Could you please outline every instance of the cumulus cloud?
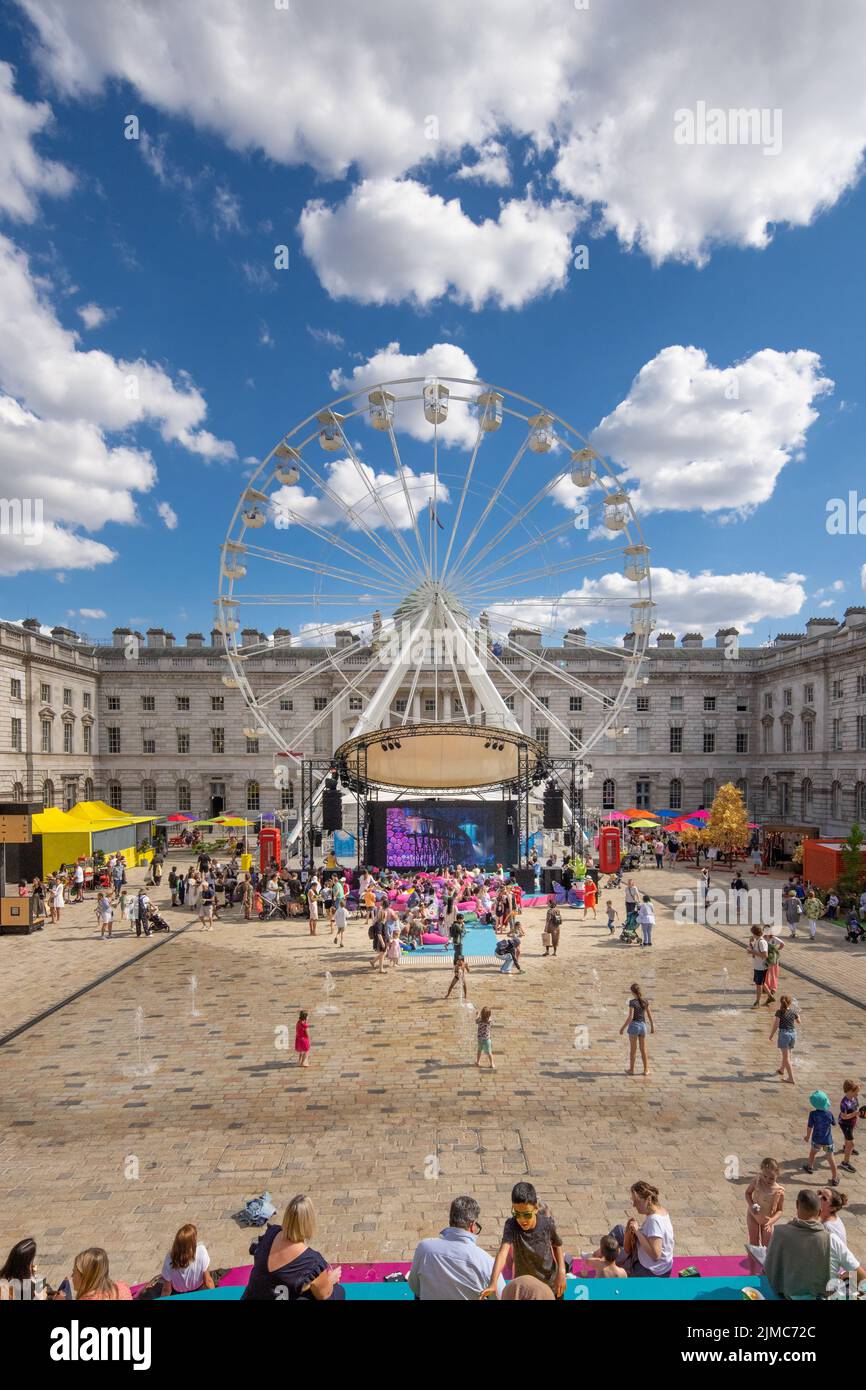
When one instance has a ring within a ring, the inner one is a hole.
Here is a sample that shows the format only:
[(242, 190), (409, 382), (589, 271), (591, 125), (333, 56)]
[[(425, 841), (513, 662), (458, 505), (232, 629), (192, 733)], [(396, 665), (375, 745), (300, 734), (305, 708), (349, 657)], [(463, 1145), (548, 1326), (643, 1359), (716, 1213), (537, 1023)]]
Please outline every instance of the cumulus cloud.
[(178, 518), (177, 514), (171, 505), (166, 501), (159, 501), (156, 506), (157, 513), (168, 530), (173, 530), (177, 528), (178, 524)]
[(157, 427), (165, 441), (178, 443), (190, 451), (208, 459), (228, 459), (235, 456), (234, 446), (199, 427), (207, 413), (206, 400), (184, 372), (179, 374), (179, 385), (161, 368), (141, 359), (125, 361), (98, 350), (79, 351), (75, 335), (62, 327), (45, 295), (31, 275), (27, 257), (6, 238), (0, 236), (0, 314), (6, 329), (0, 340), (0, 384), (35, 412), (59, 420), (84, 419), (104, 429), (119, 430), (147, 421)]
[[(696, 574), (653, 565), (652, 572), (652, 591), (657, 610), (656, 630), (669, 630), (677, 634), (699, 630), (707, 637), (722, 627), (735, 626), (744, 636), (753, 632), (757, 625), (768, 620), (787, 619), (799, 613), (806, 600), (803, 574), (791, 573), (775, 579), (759, 571), (722, 574), (705, 571)], [(582, 626), (588, 630), (602, 623), (624, 633), (629, 625), (630, 602), (634, 599), (635, 587), (620, 574), (610, 573), (595, 579), (586, 579), (579, 588), (569, 589), (558, 601), (538, 597), (490, 607), (491, 621), (500, 628), (516, 620), (547, 630), (561, 631), (571, 626)]]
[(542, 206), (531, 195), (502, 204), (498, 217), (475, 222), (464, 212), (458, 199), (446, 200), (412, 179), (365, 180), (354, 188), (342, 204), (333, 208), (321, 199), (311, 200), (302, 211), (299, 226), (303, 246), (327, 292), (334, 298), (350, 297), (362, 303), (383, 304), (407, 300), (422, 307), (446, 296), (477, 311), (487, 303), (514, 309), (540, 295), (563, 287), (571, 259), (571, 237), (580, 215), (576, 205), (558, 200)]
[[(330, 494), (306, 490), (305, 486), (281, 486), (271, 494), (275, 522), (281, 518), (291, 524), (296, 519), (327, 527), (346, 521), (350, 530), (374, 530), (391, 525), (399, 530), (410, 529), (413, 524), (412, 515), (422, 515), (434, 493), (434, 474), (425, 472), (416, 473), (410, 468), (403, 468), (403, 477), (409, 496), (407, 504), (403, 483), (396, 473), (375, 470), (365, 463), (355, 464), (350, 457), (329, 461), (322, 479)], [(440, 507), (450, 502), (449, 490), (439, 478), (436, 498)], [(347, 519), (345, 508), (349, 508), (352, 514)]]
[[(472, 382), (478, 379), (477, 368), (466, 352), (451, 342), (437, 343), (422, 352), (414, 354), (402, 352), (399, 342), (394, 341), (379, 349), (347, 375), (339, 368), (331, 372), (329, 378), (332, 390), (337, 393), (368, 388), (383, 381), (440, 376), (459, 378)], [(447, 418), (438, 429), (439, 440), (446, 445), (470, 446), (476, 438), (477, 426), (467, 402), (451, 399)], [(420, 400), (397, 405), (395, 412), (395, 430), (423, 442), (430, 442), (431, 428), (423, 414), (423, 405)], [(414, 387), (394, 387), (394, 394), (399, 397), (402, 392), (420, 388), (420, 382)], [(466, 393), (472, 393), (472, 387), (466, 387)]]
[(74, 186), (74, 175), (60, 164), (40, 156), (36, 151), (34, 141), (52, 124), (52, 110), (46, 102), (31, 104), (15, 93), (15, 71), (7, 62), (0, 62), (0, 210), (21, 222), (32, 222), (36, 215), (39, 197), (43, 195), (58, 197), (67, 195)]
[(510, 183), (511, 177), (507, 154), (503, 145), (494, 138), (483, 144), (477, 152), (477, 157), (474, 162), (461, 165), (454, 176), (459, 179), (476, 181), (499, 187), (505, 187)]
[[(638, 514), (661, 509), (745, 514), (771, 497), (781, 470), (803, 450), (808, 429), (817, 417), (816, 400), (833, 389), (833, 382), (821, 374), (820, 357), (808, 350), (781, 352), (767, 348), (728, 368), (713, 366), (702, 349), (670, 345), (640, 370), (626, 398), (597, 427), (590, 438), (595, 448), (622, 467), (624, 480), (632, 489)], [(554, 489), (558, 500), (573, 511), (584, 496), (565, 478)]]
[(89, 303), (78, 307), (76, 311), (83, 322), (86, 329), (90, 330), (99, 327), (111, 317), (111, 313), (95, 303)]
[[(81, 6), (62, 0), (19, 0), (37, 30), (41, 65), (62, 93), (86, 100), (113, 81), (128, 82), (145, 102), (220, 135), (235, 150), (257, 149), (281, 164), (309, 163), (325, 177), (343, 177), (355, 166), (366, 179), (399, 179), (412, 169), (440, 167), (490, 143), (524, 138), (530, 157), (548, 153), (563, 193), (596, 207), (601, 227), (654, 258), (701, 261), (719, 244), (762, 247), (777, 224), (806, 225), (858, 181), (866, 135), (866, 98), (861, 57), (866, 39), (866, 8), (814, 6), (813, 0), (767, 0), (756, 21), (754, 0), (731, 0), (726, 6), (644, 5), (638, 0), (611, 0), (579, 12), (561, 0), (442, 1), (424, 12), (422, 62), (416, 9), (400, 0), (378, 0), (375, 26), (353, 0), (333, 0), (326, 6), (262, 7), (255, 24), (237, 24), (237, 0), (209, 0), (206, 12), (168, 0), (92, 0)], [(704, 101), (709, 108), (779, 110), (783, 118), (781, 149), (769, 158), (759, 144), (681, 145), (674, 140), (675, 113)], [(423, 268), (429, 237), (415, 260)]]
[(78, 613), (81, 617), (95, 620), (100, 619), (105, 619), (107, 615), (106, 611), (98, 608), (79, 608)]

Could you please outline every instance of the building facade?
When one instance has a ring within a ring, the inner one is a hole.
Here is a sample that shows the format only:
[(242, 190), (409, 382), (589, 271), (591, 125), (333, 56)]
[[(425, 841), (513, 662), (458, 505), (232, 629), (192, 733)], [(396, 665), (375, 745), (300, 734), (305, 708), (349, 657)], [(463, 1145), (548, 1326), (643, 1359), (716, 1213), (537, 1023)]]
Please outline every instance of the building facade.
[[(735, 629), (721, 629), (714, 639), (658, 633), (651, 645), (615, 738), (604, 738), (586, 755), (593, 772), (584, 797), (588, 808), (601, 811), (628, 806), (689, 811), (710, 803), (718, 787), (729, 780), (741, 788), (754, 821), (814, 825), (823, 834), (846, 834), (855, 819), (866, 824), (866, 608), (852, 607), (840, 620), (812, 618), (802, 633), (781, 634), (767, 647), (740, 646)], [(249, 736), (250, 717), (239, 691), (223, 682), (227, 671), (218, 634), (189, 633), (181, 646), (162, 628), (142, 634), (116, 628), (110, 645), (90, 645), (62, 626), (46, 634), (36, 620), (0, 624), (0, 797), (33, 800), (64, 808), (95, 795), (130, 813), (242, 814), (296, 809), (299, 789), (293, 767), (276, 757), (268, 739)], [(623, 660), (587, 645), (582, 630), (569, 631), (561, 647), (542, 647), (538, 633), (517, 628), (492, 677), (525, 731), (558, 756), (580, 750), (604, 715), (599, 699), (576, 693), (575, 680), (613, 700), (619, 688)], [(273, 717), (294, 749), (294, 731), (323, 716), (296, 751), (327, 756), (346, 739), (385, 671), (388, 654), (359, 681), (376, 648), (346, 653), (352, 634), (336, 632), (333, 648), (290, 645), (287, 631), (277, 630), (278, 644), (249, 659), (259, 688), (295, 687), (273, 699)], [(465, 718), (463, 699), (473, 719), (481, 719), (470, 691), (458, 692), (452, 675), (430, 674), (394, 697), (390, 722)], [(248, 629), (241, 636), (246, 647), (264, 645), (263, 635)], [(510, 683), (510, 671), (531, 694)]]

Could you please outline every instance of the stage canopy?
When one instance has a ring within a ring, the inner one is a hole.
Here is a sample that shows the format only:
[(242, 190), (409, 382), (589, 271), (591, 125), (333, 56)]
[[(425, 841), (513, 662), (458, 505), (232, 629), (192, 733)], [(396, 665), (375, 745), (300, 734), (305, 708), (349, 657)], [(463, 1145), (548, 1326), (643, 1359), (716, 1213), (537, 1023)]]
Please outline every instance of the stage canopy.
[(402, 726), (361, 736), (342, 745), (334, 755), (335, 766), (346, 771), (351, 781), (381, 788), (432, 792), (489, 790), (534, 775), (542, 766), (546, 755), (541, 746), (521, 733), (483, 726), (437, 724)]

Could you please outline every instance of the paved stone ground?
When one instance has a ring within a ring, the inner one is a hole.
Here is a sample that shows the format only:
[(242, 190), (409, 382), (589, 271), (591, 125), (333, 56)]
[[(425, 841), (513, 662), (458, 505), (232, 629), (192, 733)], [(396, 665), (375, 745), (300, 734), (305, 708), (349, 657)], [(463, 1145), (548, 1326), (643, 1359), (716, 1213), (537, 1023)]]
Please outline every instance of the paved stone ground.
[[(494, 1251), (513, 1181), (529, 1175), (553, 1209), (569, 1249), (585, 1249), (628, 1211), (628, 1187), (639, 1176), (656, 1182), (674, 1219), (679, 1254), (740, 1253), (744, 1236), (744, 1186), (761, 1156), (779, 1157), (792, 1194), (800, 1184), (806, 1097), (818, 1085), (838, 1101), (843, 1076), (864, 1073), (864, 1011), (829, 989), (866, 1001), (866, 949), (840, 944), (841, 930), (822, 926), (819, 943), (790, 942), (782, 961), (813, 978), (782, 974), (804, 1014), (796, 1087), (784, 1086), (774, 1074), (778, 1054), (768, 1040), (771, 1010), (754, 1011), (744, 929), (674, 925), (669, 906), (686, 870), (640, 871), (637, 882), (657, 899), (659, 919), (652, 951), (624, 946), (603, 926), (567, 912), (559, 958), (542, 959), (540, 912), (526, 912), (525, 975), (506, 977), (481, 966), (470, 976), (470, 1000), (494, 1007), (496, 1073), (475, 1070), (473, 1016), (443, 997), (450, 976), (438, 969), (399, 969), (381, 977), (370, 969), (365, 925), (351, 922), (343, 951), (325, 933), (310, 939), (305, 923), (243, 923), (236, 911), (206, 934), (196, 924), (169, 937), (97, 939), (92, 899), (34, 937), (0, 939), (4, 984), (0, 1030), (4, 1034), (121, 963), (128, 966), (1, 1047), (0, 1248), (29, 1233), (37, 1237), (43, 1274), (58, 1281), (82, 1247), (104, 1244), (116, 1276), (139, 1280), (155, 1272), (177, 1226), (194, 1219), (216, 1266), (246, 1262), (250, 1236), (229, 1219), (245, 1199), (268, 1187), (278, 1205), (300, 1189), (313, 1194), (321, 1218), (316, 1244), (335, 1261), (408, 1258), (417, 1239), (446, 1225), (450, 1196), (469, 1190), (482, 1202), (483, 1244)], [(657, 1022), (650, 1078), (625, 1076), (626, 1042), (617, 1036), (632, 979), (652, 997)], [(848, 1239), (862, 1257), (866, 1232), (866, 1156), (862, 1173), (846, 1176)], [(304, 1006), (311, 1012), (312, 1066), (300, 1071), (291, 1050), (297, 1013)], [(321, 1015), (325, 969), (333, 972), (335, 1015)], [(168, 910), (174, 924), (187, 927), (192, 914)], [(587, 1029), (588, 1047), (575, 1047), (575, 1028)], [(136, 1040), (136, 1010), (142, 1010), (141, 1055)], [(194, 1016), (190, 981), (197, 979)]]

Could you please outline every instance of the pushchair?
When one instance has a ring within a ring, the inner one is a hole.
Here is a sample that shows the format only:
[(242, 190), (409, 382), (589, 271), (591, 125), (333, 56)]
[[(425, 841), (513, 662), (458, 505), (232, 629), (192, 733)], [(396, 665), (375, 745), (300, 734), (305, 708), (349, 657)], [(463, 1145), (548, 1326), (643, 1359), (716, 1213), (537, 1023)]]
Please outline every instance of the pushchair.
[(845, 939), (850, 942), (859, 943), (866, 939), (866, 930), (857, 917), (853, 912), (848, 918), (846, 922), (846, 934)]
[(638, 920), (635, 912), (630, 911), (627, 915), (620, 934), (620, 941), (624, 942), (628, 944), (632, 944), (638, 941)]
[(170, 932), (170, 925), (163, 916), (158, 913), (155, 908), (151, 907), (148, 913), (148, 920), (152, 931), (161, 931)]

